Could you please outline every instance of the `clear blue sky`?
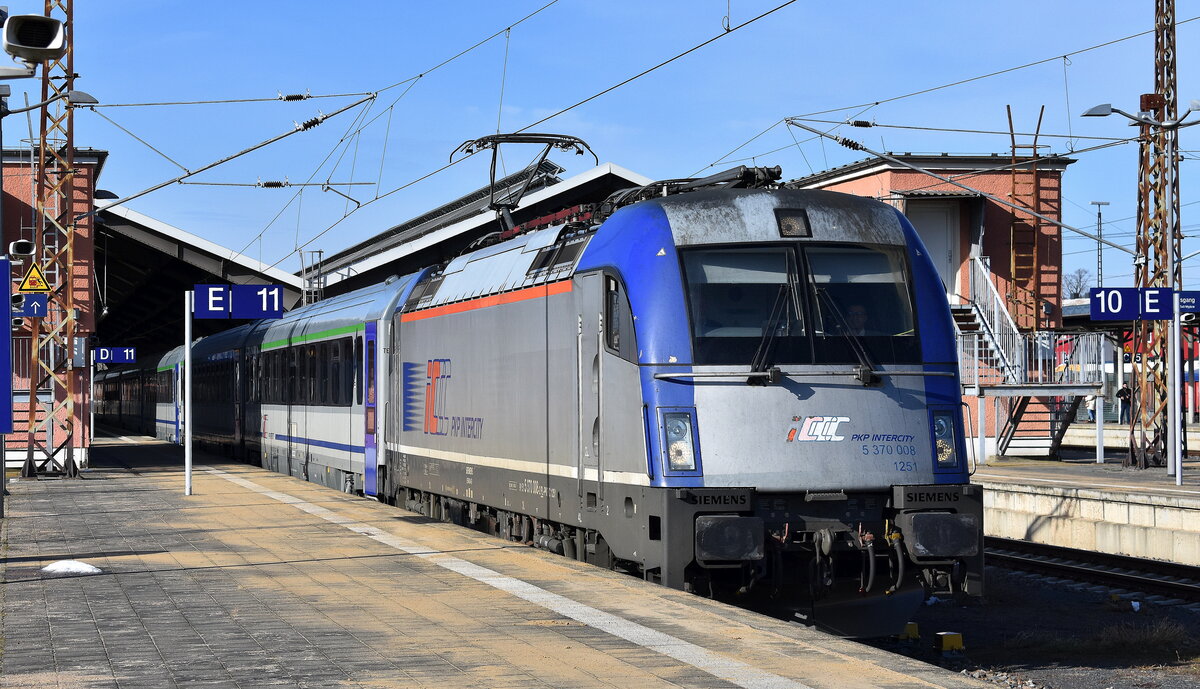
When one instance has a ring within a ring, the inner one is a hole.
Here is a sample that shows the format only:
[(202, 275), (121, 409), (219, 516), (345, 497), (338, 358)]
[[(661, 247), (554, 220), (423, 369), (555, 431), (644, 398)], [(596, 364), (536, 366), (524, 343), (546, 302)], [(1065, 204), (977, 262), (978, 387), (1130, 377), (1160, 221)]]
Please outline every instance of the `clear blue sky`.
[[(515, 131), (722, 33), (727, 9), (733, 27), (780, 4), (784, 0), (701, 0), (648, 2), (561, 0), (503, 34), (503, 30), (550, 1), (428, 3), (364, 1), (347, 10), (315, 1), (173, 3), (125, 0), (75, 3), (77, 86), (106, 104), (270, 98), (282, 93), (342, 94), (380, 91), (363, 119), (359, 108), (190, 180), (251, 185), (258, 180), (371, 182), (341, 189), (365, 203), (443, 166), (458, 143), (497, 131)], [(751, 156), (757, 164), (782, 166), (787, 179), (864, 157), (777, 123), (783, 118), (882, 100), (1085, 49), (1153, 29), (1151, 0), (946, 2), (791, 4), (621, 88), (534, 128), (583, 137), (601, 158), (656, 179), (720, 170)], [(480, 156), (366, 205), (326, 232), (348, 211), (346, 199), (311, 186), (296, 200), (297, 189), (175, 185), (130, 202), (129, 207), (290, 271), (299, 267), (292, 250), (324, 231), (308, 248), (335, 251), (486, 183), (487, 156)], [(1153, 89), (1153, 39), (1148, 35), (1016, 71), (871, 107), (841, 110), (816, 117), (872, 119), (882, 124), (1006, 131), (1005, 105), (1012, 105), (1018, 131), (1031, 131), (1044, 104), (1043, 134), (1122, 138), (1133, 132), (1120, 117), (1080, 119), (1081, 111), (1103, 102), (1135, 112), (1139, 94)], [(357, 96), (302, 101), (102, 109), (98, 110), (184, 167), (192, 170), (291, 129), (294, 122), (337, 110)], [(1095, 201), (1107, 201), (1105, 236), (1132, 246), (1136, 184), (1136, 146), (1129, 144), (1079, 155), (1065, 176), (1064, 221), (1091, 229), (1095, 224)], [(124, 196), (179, 175), (182, 169), (92, 112), (76, 114), (76, 145), (111, 151), (99, 186)], [(876, 150), (1007, 154), (1009, 137), (899, 129), (841, 129)], [(1200, 97), (1200, 20), (1178, 26), (1180, 109)], [(1183, 204), (1200, 201), (1199, 126), (1181, 132)], [(1065, 267), (1095, 269), (1095, 241), (1067, 233)], [(1105, 284), (1132, 285), (1130, 255), (1105, 250)], [(1082, 149), (1098, 141), (1043, 137), (1054, 153)], [(1183, 208), (1184, 232), (1200, 234), (1200, 202)], [(4, 125), (7, 145), (27, 136), (24, 119), (14, 115)], [(21, 106), (26, 89), (35, 100), (37, 80), (13, 81), (12, 107)], [(592, 166), (591, 157), (552, 156), (573, 175)], [(513, 148), (506, 155), (509, 170), (523, 166), (536, 151)], [(1186, 286), (1200, 289), (1200, 257), (1185, 265)], [(1179, 3), (1178, 22), (1200, 16), (1200, 4)], [(500, 35), (436, 70), (431, 68), (498, 31)], [(8, 2), (13, 13), (40, 11), (40, 3)], [(339, 147), (339, 138), (376, 117)], [(1200, 250), (1200, 241), (1188, 240), (1184, 253)]]

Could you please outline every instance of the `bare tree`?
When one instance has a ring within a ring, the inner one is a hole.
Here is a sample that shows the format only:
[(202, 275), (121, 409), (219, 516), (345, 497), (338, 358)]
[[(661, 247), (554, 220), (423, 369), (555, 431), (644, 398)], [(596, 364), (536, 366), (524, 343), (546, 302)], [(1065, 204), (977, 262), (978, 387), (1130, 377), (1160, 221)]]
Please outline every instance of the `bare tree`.
[(1065, 275), (1063, 281), (1063, 286), (1066, 297), (1071, 299), (1086, 298), (1088, 290), (1092, 283), (1092, 277), (1089, 270), (1083, 268), (1079, 268)]

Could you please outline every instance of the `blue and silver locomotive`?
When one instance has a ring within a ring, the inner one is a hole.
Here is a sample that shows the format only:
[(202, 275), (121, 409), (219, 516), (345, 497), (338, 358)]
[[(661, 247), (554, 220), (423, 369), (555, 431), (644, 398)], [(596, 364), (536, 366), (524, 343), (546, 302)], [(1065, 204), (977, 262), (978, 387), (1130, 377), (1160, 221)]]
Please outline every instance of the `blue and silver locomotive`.
[(203, 361), (224, 367), (232, 382), (199, 402), (213, 443), (263, 466), (376, 497), (435, 518), (457, 522), (661, 583), (813, 621), (842, 634), (861, 636), (896, 632), (926, 593), (982, 593), (982, 495), (969, 481), (953, 324), (939, 278), (911, 224), (888, 204), (843, 194), (780, 188), (698, 188), (666, 185), (617, 195), (592, 219), (521, 233), (409, 275), (291, 312), (282, 321), (252, 324), (199, 343)]

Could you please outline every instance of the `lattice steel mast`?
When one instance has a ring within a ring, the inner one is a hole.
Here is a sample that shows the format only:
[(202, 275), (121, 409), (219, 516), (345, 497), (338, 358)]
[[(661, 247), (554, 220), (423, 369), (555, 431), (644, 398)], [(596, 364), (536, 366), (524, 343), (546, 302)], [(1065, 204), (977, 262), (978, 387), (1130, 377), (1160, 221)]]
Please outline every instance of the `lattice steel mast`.
[[(46, 317), (32, 319), (30, 381), (26, 462), (21, 475), (28, 477), (43, 473), (59, 473), (69, 478), (79, 477), (74, 448), (76, 428), (75, 399), (82, 382), (82, 374), (72, 366), (76, 329), (74, 279), (75, 181), (72, 108), (67, 106), (64, 99), (74, 86), (72, 0), (46, 0), (45, 16), (58, 19), (64, 26), (67, 49), (61, 58), (43, 63), (41, 100), (64, 97), (40, 110), (40, 134), (37, 150), (35, 217), (35, 253), (33, 259), (41, 264), (51, 289)], [(40, 420), (38, 389), (48, 382), (50, 391), (49, 410)], [(44, 458), (35, 461), (35, 449), (44, 450)]]
[[(1178, 128), (1141, 123), (1140, 127), (1139, 170), (1137, 209), (1138, 226), (1135, 278), (1138, 287), (1163, 287), (1177, 290), (1182, 287), (1181, 273), (1182, 239), (1180, 231), (1177, 143)], [(1168, 398), (1167, 371), (1171, 361), (1179, 353), (1170, 351), (1168, 321), (1135, 321), (1133, 351), (1143, 353), (1141, 363), (1133, 356), (1134, 402), (1126, 464), (1142, 468), (1166, 465), (1168, 443), (1182, 440), (1168, 437)], [(1140, 110), (1159, 122), (1177, 122), (1175, 15), (1175, 0), (1155, 0), (1155, 91), (1141, 96)]]

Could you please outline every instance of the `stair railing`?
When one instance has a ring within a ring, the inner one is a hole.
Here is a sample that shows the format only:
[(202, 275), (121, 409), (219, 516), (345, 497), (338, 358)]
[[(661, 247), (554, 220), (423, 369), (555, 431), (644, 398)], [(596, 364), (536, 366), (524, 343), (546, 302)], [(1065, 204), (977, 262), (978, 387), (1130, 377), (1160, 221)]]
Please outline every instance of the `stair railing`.
[(1025, 360), (1025, 340), (1008, 310), (1005, 302), (993, 284), (988, 257), (972, 256), (969, 262), (969, 277), (970, 299), (980, 320), (980, 331), (989, 340), (998, 360), (999, 368), (1008, 382), (1019, 382), (1024, 378)]

